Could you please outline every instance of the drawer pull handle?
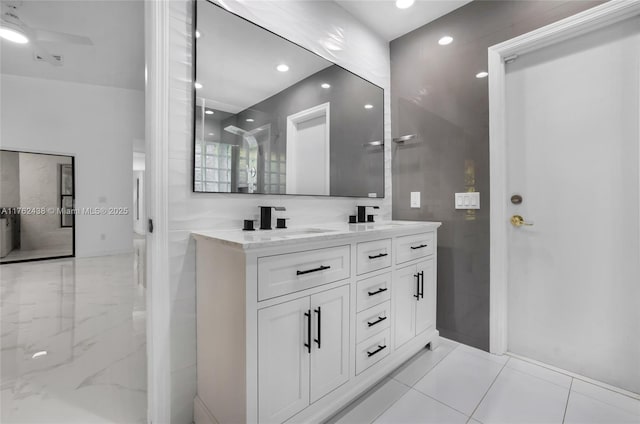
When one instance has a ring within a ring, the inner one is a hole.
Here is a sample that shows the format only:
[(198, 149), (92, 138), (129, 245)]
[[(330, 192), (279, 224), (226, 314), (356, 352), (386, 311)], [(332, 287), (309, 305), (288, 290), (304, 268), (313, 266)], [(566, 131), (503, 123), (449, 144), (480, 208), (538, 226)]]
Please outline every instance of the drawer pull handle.
[(313, 269), (303, 271), (297, 270), (296, 275), (302, 275), (314, 272), (326, 270), (330, 268), (330, 266), (320, 266), (320, 267)]
[(371, 259), (375, 259), (384, 257), (389, 255), (386, 253), (381, 253), (377, 255), (369, 255), (368, 258)]
[(308, 311), (304, 313), (304, 316), (307, 320), (307, 343), (304, 343), (304, 347), (308, 348), (308, 353), (311, 354), (311, 312), (309, 309)]
[(414, 250), (423, 248), (429, 246), (426, 244), (422, 244), (418, 246), (410, 246), (411, 249)]
[(373, 296), (380, 293), (384, 292), (388, 290), (387, 288), (381, 288), (374, 292), (368, 292), (369, 297), (370, 296)]
[(368, 357), (370, 357), (375, 355), (386, 348), (387, 347), (386, 345), (382, 346), (378, 345), (378, 349), (372, 352), (367, 352)]
[(377, 324), (386, 320), (387, 318), (387, 316), (383, 316), (385, 317), (377, 317), (379, 318), (375, 321), (373, 322), (367, 322), (368, 326), (371, 327)]

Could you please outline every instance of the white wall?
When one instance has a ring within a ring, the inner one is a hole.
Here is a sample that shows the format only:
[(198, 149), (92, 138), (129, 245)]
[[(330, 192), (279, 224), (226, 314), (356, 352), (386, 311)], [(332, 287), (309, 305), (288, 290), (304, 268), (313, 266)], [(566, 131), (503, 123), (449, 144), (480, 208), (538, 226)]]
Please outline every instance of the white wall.
[(132, 251), (131, 209), (132, 153), (134, 139), (144, 139), (144, 95), (142, 91), (23, 77), (3, 74), (1, 78), (1, 97), (0, 145), (6, 149), (52, 153), (76, 156), (76, 208), (127, 207), (130, 215), (102, 215), (98, 216), (80, 215), (76, 216), (76, 256), (93, 256)]
[[(171, 15), (169, 20), (170, 68), (169, 153), (169, 204), (171, 303), (170, 357), (171, 367), (171, 423), (190, 423), (192, 419), (192, 406), (196, 385), (195, 326), (195, 265), (194, 242), (190, 238), (190, 230), (210, 228), (241, 228), (242, 219), (256, 217), (258, 213), (258, 205), (266, 203), (286, 207), (291, 226), (346, 220), (354, 212), (357, 204), (376, 204), (381, 206), (381, 218), (391, 219), (390, 126), (389, 102), (390, 70), (388, 43), (382, 40), (335, 3), (322, 1), (288, 2), (274, 1), (224, 1), (237, 13), (301, 45), (322, 55), (385, 89), (385, 199), (365, 199), (227, 194), (195, 194), (191, 192), (192, 140), (192, 88), (191, 1), (181, 0), (171, 2)], [(320, 44), (340, 28), (344, 35), (344, 49), (340, 51), (329, 51)], [(165, 341), (153, 341), (162, 345)]]

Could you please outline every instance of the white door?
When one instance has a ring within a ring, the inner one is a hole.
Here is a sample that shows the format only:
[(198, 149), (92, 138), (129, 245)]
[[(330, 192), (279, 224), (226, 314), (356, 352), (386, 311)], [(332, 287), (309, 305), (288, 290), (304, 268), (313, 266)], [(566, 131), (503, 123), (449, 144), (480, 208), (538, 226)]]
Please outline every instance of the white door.
[(310, 354), (307, 346), (310, 342), (310, 311), (309, 296), (263, 309), (258, 312), (258, 336), (259, 362), (258, 367), (259, 393), (258, 397), (259, 419), (260, 423), (281, 423), (309, 405), (309, 368)]
[(435, 324), (434, 320), (435, 316), (435, 291), (434, 264), (433, 259), (428, 259), (417, 264), (417, 273), (419, 276), (420, 297), (416, 304), (416, 334), (419, 334), (431, 327)]
[(519, 215), (534, 225), (517, 227), (505, 222), (509, 232), (508, 287), (508, 350), (513, 352), (629, 390), (640, 393), (640, 261), (639, 141), (640, 20), (635, 18), (521, 56), (506, 66), (506, 93), (508, 160), (508, 196), (522, 195), (522, 204), (514, 204), (506, 197), (508, 215)]
[(287, 118), (286, 182), (286, 194), (330, 195), (330, 106), (326, 103), (300, 112)]
[(311, 358), (311, 399), (312, 403), (347, 381), (349, 377), (349, 350), (348, 346), (349, 336), (349, 286), (345, 285), (337, 288), (316, 294), (311, 297), (311, 309), (313, 317), (313, 344)]
[(399, 347), (414, 337), (416, 333), (416, 311), (418, 291), (418, 284), (417, 269), (415, 265), (412, 265), (398, 270), (393, 282), (392, 290), (393, 306), (393, 316), (395, 339), (394, 337), (395, 348)]

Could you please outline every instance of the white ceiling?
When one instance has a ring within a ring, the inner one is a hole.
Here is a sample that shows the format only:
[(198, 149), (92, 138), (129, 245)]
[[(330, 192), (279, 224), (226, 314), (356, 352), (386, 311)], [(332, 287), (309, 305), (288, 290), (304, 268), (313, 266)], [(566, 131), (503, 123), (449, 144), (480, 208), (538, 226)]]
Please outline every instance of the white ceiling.
[(144, 0), (96, 0), (88, 1), (31, 0), (22, 2), (16, 13), (24, 23), (31, 27), (86, 36), (91, 38), (94, 45), (88, 46), (54, 43), (41, 43), (53, 54), (61, 54), (65, 60), (63, 66), (55, 67), (47, 63), (34, 61), (32, 48), (28, 45), (19, 45), (3, 40), (0, 46), (1, 62), (1, 72), (8, 74), (142, 90), (144, 89)]
[(440, 17), (470, 2), (472, 0), (416, 0), (413, 6), (406, 9), (397, 9), (394, 0), (334, 0), (341, 6), (363, 23), (386, 40), (391, 41)]
[[(235, 114), (268, 98), (301, 80), (333, 64), (312, 53), (232, 14), (204, 0), (198, 0), (197, 25), (201, 36), (197, 42), (196, 80), (204, 86), (198, 90), (197, 97), (206, 99), (206, 106), (215, 109)], [(287, 64), (291, 69), (287, 72), (278, 72), (275, 67), (282, 63)]]

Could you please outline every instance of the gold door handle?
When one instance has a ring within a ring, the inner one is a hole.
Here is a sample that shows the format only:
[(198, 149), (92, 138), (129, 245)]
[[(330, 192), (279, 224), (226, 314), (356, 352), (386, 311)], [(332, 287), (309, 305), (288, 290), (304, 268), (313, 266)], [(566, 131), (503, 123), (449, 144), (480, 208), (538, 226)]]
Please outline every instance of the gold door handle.
[(518, 215), (513, 215), (510, 220), (511, 224), (515, 227), (528, 226), (533, 226), (533, 223), (527, 222), (526, 222), (522, 216)]

